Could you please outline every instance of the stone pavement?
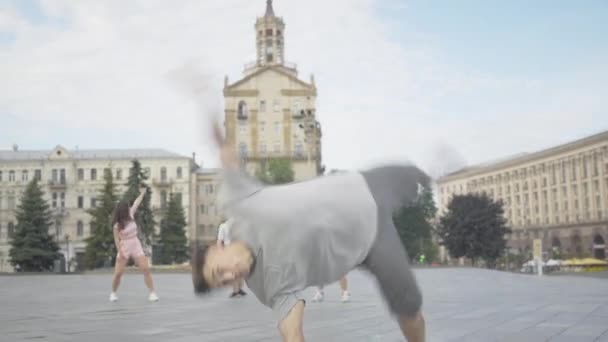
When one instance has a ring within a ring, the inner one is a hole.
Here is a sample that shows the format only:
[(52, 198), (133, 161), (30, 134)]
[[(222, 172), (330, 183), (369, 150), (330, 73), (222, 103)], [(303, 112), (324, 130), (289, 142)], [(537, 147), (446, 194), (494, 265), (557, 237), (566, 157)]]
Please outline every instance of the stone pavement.
[[(130, 273), (123, 278), (119, 303), (108, 303), (110, 274), (61, 276), (0, 276), (0, 341), (156, 341), (280, 341), (271, 311), (259, 304), (253, 295), (233, 300), (227, 298), (228, 290), (222, 290), (205, 299), (194, 298), (189, 274), (155, 274), (154, 279), (162, 301), (148, 304), (142, 275)], [(608, 279), (568, 276), (532, 276), (466, 268), (416, 269), (425, 297), (424, 310), (427, 321), (427, 341), (608, 341)], [(366, 273), (355, 271), (348, 275), (353, 300), (345, 305), (339, 301), (339, 289), (335, 284), (325, 289), (326, 301), (322, 303), (308, 303), (305, 312), (305, 332), (307, 341), (403, 341), (397, 326), (385, 309), (373, 283)]]

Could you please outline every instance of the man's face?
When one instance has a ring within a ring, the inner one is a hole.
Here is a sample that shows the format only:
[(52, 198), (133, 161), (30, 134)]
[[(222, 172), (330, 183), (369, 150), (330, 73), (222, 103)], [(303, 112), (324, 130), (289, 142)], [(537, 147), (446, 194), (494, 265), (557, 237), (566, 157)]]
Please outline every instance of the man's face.
[(250, 267), (250, 258), (234, 244), (224, 246), (213, 246), (209, 248), (205, 263), (203, 267), (203, 275), (210, 287), (215, 288), (229, 285), (236, 281), (244, 278), (248, 275)]

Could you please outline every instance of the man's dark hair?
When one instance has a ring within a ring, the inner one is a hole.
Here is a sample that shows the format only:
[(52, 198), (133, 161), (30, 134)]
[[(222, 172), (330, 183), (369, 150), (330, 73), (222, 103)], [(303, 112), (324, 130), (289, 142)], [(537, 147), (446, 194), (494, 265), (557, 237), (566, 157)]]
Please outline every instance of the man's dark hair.
[(203, 272), (203, 267), (205, 263), (207, 254), (209, 248), (210, 247), (196, 241), (193, 244), (193, 250), (191, 254), (192, 277), (193, 281), (193, 285), (195, 294), (200, 295), (208, 293), (211, 289), (208, 282), (204, 277)]

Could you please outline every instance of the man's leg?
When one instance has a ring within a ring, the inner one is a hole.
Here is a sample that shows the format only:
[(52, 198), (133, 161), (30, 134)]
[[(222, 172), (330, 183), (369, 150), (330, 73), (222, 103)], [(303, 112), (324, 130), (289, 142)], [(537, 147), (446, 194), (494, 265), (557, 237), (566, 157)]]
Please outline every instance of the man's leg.
[(289, 313), (279, 324), (279, 330), (281, 334), (282, 338), (284, 342), (304, 342), (303, 327), (303, 319), (304, 301), (299, 301), (289, 312)]
[(383, 296), (392, 313), (396, 316), (404, 337), (410, 342), (425, 341), (425, 323), (421, 312), (422, 296), (413, 273), (409, 264), (409, 260), (392, 220), (389, 210), (379, 210), (379, 229), (377, 237), (364, 263), (365, 267), (374, 275)]
[(341, 290), (341, 298), (342, 302), (348, 302), (350, 299), (350, 295), (348, 291), (348, 284), (346, 276), (342, 277), (339, 282)]

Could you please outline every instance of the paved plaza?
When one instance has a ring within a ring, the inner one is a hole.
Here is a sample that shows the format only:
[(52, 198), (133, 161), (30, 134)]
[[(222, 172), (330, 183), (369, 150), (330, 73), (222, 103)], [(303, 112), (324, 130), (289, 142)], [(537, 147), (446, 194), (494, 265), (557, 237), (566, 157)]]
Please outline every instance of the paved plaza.
[[(189, 274), (154, 274), (161, 302), (148, 304), (142, 275), (128, 273), (123, 280), (118, 304), (108, 302), (111, 275), (107, 274), (60, 276), (0, 276), (0, 341), (174, 341), (178, 342), (203, 341), (280, 341), (271, 311), (259, 304), (253, 295), (234, 300), (227, 298), (228, 290), (222, 290), (205, 299), (194, 298)], [(439, 268), (435, 269), (418, 269), (416, 273), (424, 292), (428, 341), (608, 341), (608, 279), (570, 276), (533, 276), (467, 268)], [(355, 271), (349, 274), (352, 302), (344, 304), (339, 301), (339, 288), (334, 284), (326, 289), (326, 301), (322, 303), (308, 303), (305, 313), (305, 333), (308, 341), (402, 341), (396, 324), (389, 316), (372, 281), (366, 273)], [(314, 295), (311, 288), (307, 295)]]

